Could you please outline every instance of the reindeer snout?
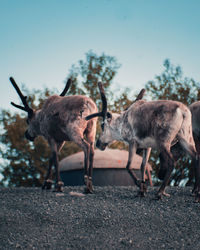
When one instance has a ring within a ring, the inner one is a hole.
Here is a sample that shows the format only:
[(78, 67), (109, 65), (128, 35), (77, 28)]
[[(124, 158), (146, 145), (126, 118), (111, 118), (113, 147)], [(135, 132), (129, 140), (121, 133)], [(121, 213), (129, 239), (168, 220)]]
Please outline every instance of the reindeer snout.
[(34, 141), (35, 137), (30, 136), (30, 133), (29, 135), (28, 130), (26, 130), (25, 135), (26, 139), (31, 140), (29, 141)]
[(99, 148), (100, 147), (100, 143), (99, 138), (96, 143), (96, 147)]
[(96, 143), (96, 147), (103, 151), (104, 149), (105, 151), (105, 149), (108, 144), (106, 143), (100, 143), (102, 142), (98, 139)]

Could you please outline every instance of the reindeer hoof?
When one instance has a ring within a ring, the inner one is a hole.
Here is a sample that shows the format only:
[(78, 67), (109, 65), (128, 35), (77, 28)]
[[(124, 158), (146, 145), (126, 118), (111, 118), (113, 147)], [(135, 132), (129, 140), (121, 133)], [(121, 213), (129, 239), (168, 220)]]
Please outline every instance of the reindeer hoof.
[(135, 183), (137, 187), (141, 188), (141, 182), (142, 184), (141, 180), (136, 180), (136, 182)]
[(146, 193), (140, 190), (139, 190), (136, 196), (137, 197), (145, 197), (146, 195)]
[(143, 193), (147, 193), (147, 186), (145, 182), (143, 180), (140, 185), (140, 191)]
[(196, 203), (200, 203), (200, 197), (196, 197), (194, 202)]
[(93, 192), (92, 178), (91, 177), (87, 177), (86, 187), (84, 191), (84, 193), (88, 194), (92, 194)]
[(198, 196), (198, 187), (195, 186), (192, 190), (192, 191), (191, 195), (195, 197)]
[(169, 196), (171, 195), (165, 192), (163, 192), (163, 196), (167, 197), (171, 197)]
[(45, 189), (50, 190), (52, 186), (53, 182), (52, 180), (48, 179), (46, 180), (45, 180), (42, 186), (43, 191)]
[(93, 194), (93, 189), (89, 189), (86, 187), (85, 186), (84, 193), (85, 194)]
[(137, 194), (137, 197), (145, 197), (147, 192), (147, 187), (145, 183), (146, 182), (141, 182), (140, 187), (140, 189)]
[(87, 185), (88, 177), (87, 175), (84, 175), (84, 184)]
[(156, 194), (155, 199), (156, 200), (161, 200), (162, 199), (162, 195), (163, 194), (160, 193)]
[(200, 197), (195, 197), (195, 199), (194, 203), (200, 203)]
[(55, 190), (53, 191), (58, 192), (63, 192), (64, 187), (63, 189), (64, 185), (65, 184), (61, 181), (58, 181), (60, 182), (57, 182), (55, 186)]
[(195, 194), (195, 201), (193, 202), (197, 203), (200, 203), (200, 191), (196, 191)]
[(170, 194), (169, 194), (164, 191), (160, 191), (162, 192), (158, 192), (156, 196), (157, 201), (158, 200), (161, 200), (163, 196), (168, 197), (170, 197)]

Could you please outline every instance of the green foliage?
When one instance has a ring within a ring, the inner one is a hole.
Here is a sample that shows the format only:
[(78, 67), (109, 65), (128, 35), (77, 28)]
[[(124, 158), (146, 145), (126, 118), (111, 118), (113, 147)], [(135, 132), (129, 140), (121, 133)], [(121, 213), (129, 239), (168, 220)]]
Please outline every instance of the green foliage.
[(106, 95), (110, 97), (112, 94), (109, 89), (120, 65), (117, 61), (115, 57), (105, 55), (104, 53), (99, 56), (93, 52), (89, 50), (86, 54), (85, 60), (80, 60), (77, 65), (73, 65), (68, 75), (72, 80), (72, 85), (70, 89), (69, 94), (83, 94), (88, 96), (92, 98), (95, 102), (100, 109), (101, 104), (101, 100), (97, 84), (99, 81), (103, 82)]
[(111, 111), (118, 113), (122, 112), (123, 111), (129, 107), (135, 99), (134, 96), (132, 100), (129, 99), (129, 96), (130, 90), (131, 89), (127, 88), (125, 89), (124, 89), (122, 93), (121, 93), (119, 97), (115, 97), (113, 104), (112, 106), (111, 104)]
[[(200, 84), (196, 82), (191, 78), (182, 77), (183, 75), (181, 67), (172, 65), (168, 59), (164, 61), (164, 70), (161, 74), (156, 76), (154, 80), (147, 83), (145, 87), (149, 96), (150, 96), (152, 100), (164, 99), (169, 100), (174, 100), (179, 101), (187, 105), (189, 105), (195, 101), (200, 100), (200, 92), (199, 88)], [(171, 185), (190, 185), (193, 181), (193, 172), (190, 159), (184, 155), (178, 161), (174, 171), (173, 171), (171, 179)], [(153, 166), (156, 176), (158, 172), (158, 153), (152, 151), (150, 162)]]
[(9, 186), (40, 186), (43, 180), (46, 167), (49, 155), (49, 150), (46, 141), (42, 138), (37, 138), (34, 143), (29, 142), (25, 139), (24, 134), (26, 127), (26, 119), (17, 114), (12, 115), (8, 112), (2, 111), (0, 115), (0, 120), (3, 127), (4, 132), (1, 136), (0, 141), (2, 145), (0, 151), (1, 156), (4, 160), (2, 164), (3, 169), (2, 172), (3, 178), (2, 183), (5, 183)]
[(162, 99), (179, 101), (187, 105), (189, 105), (195, 101), (200, 99), (200, 94), (199, 83), (194, 81), (192, 78), (183, 77), (183, 75), (181, 67), (172, 65), (168, 59), (166, 59), (163, 64), (165, 69), (164, 70), (161, 74), (162, 75), (157, 75), (153, 81), (149, 81), (145, 86), (147, 92), (151, 98), (153, 100)]

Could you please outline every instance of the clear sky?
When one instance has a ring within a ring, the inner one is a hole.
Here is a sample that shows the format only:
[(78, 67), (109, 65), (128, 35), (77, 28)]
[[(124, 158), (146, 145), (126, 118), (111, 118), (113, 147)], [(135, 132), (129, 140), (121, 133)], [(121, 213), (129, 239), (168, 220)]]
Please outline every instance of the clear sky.
[(174, 65), (181, 65), (185, 76), (191, 77), (200, 82), (200, 0), (0, 0), (0, 108), (11, 108), (10, 101), (18, 102), (17, 96), (9, 81), (9, 77), (13, 76), (19, 84), (25, 83), (28, 88), (42, 89), (44, 85), (50, 89), (57, 88), (60, 92), (63, 88), (65, 79), (72, 64), (76, 64), (81, 59), (85, 59), (85, 53), (91, 50), (99, 55), (103, 53), (116, 57), (121, 66), (115, 79), (114, 84), (128, 87), (137, 92), (143, 87), (147, 81), (152, 79), (163, 70), (163, 61), (168, 57)]

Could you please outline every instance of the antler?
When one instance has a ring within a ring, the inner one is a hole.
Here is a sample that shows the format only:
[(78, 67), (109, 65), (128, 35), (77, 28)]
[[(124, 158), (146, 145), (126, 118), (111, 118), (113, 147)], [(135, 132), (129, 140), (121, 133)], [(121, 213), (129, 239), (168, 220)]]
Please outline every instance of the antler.
[(126, 111), (131, 105), (137, 101), (142, 99), (144, 95), (145, 91), (145, 89), (141, 89), (140, 93), (138, 95), (134, 101), (128, 106), (123, 110)]
[(65, 95), (67, 92), (72, 82), (71, 79), (68, 79), (68, 80), (65, 87), (63, 91), (60, 95), (61, 96), (65, 96)]
[(135, 102), (142, 99), (144, 95), (145, 91), (145, 89), (142, 89), (138, 95), (134, 102)]
[(104, 89), (102, 83), (100, 82), (99, 81), (98, 86), (100, 91), (102, 102), (102, 108), (101, 115), (103, 118), (103, 120), (105, 120), (107, 113), (107, 102)]
[(24, 96), (16, 83), (13, 77), (10, 77), (10, 80), (13, 86), (17, 92), (24, 106), (25, 107), (16, 104), (12, 102), (10, 103), (17, 108), (18, 108), (24, 111), (28, 112), (28, 116), (31, 117), (33, 113), (33, 109), (29, 107), (29, 106), (26, 100), (27, 98), (27, 96)]
[(97, 113), (94, 113), (86, 117), (85, 120), (89, 120), (98, 116), (104, 117), (103, 118), (104, 121), (107, 115), (107, 102), (103, 86), (101, 82), (98, 82), (98, 86), (100, 91), (102, 102), (102, 111)]

